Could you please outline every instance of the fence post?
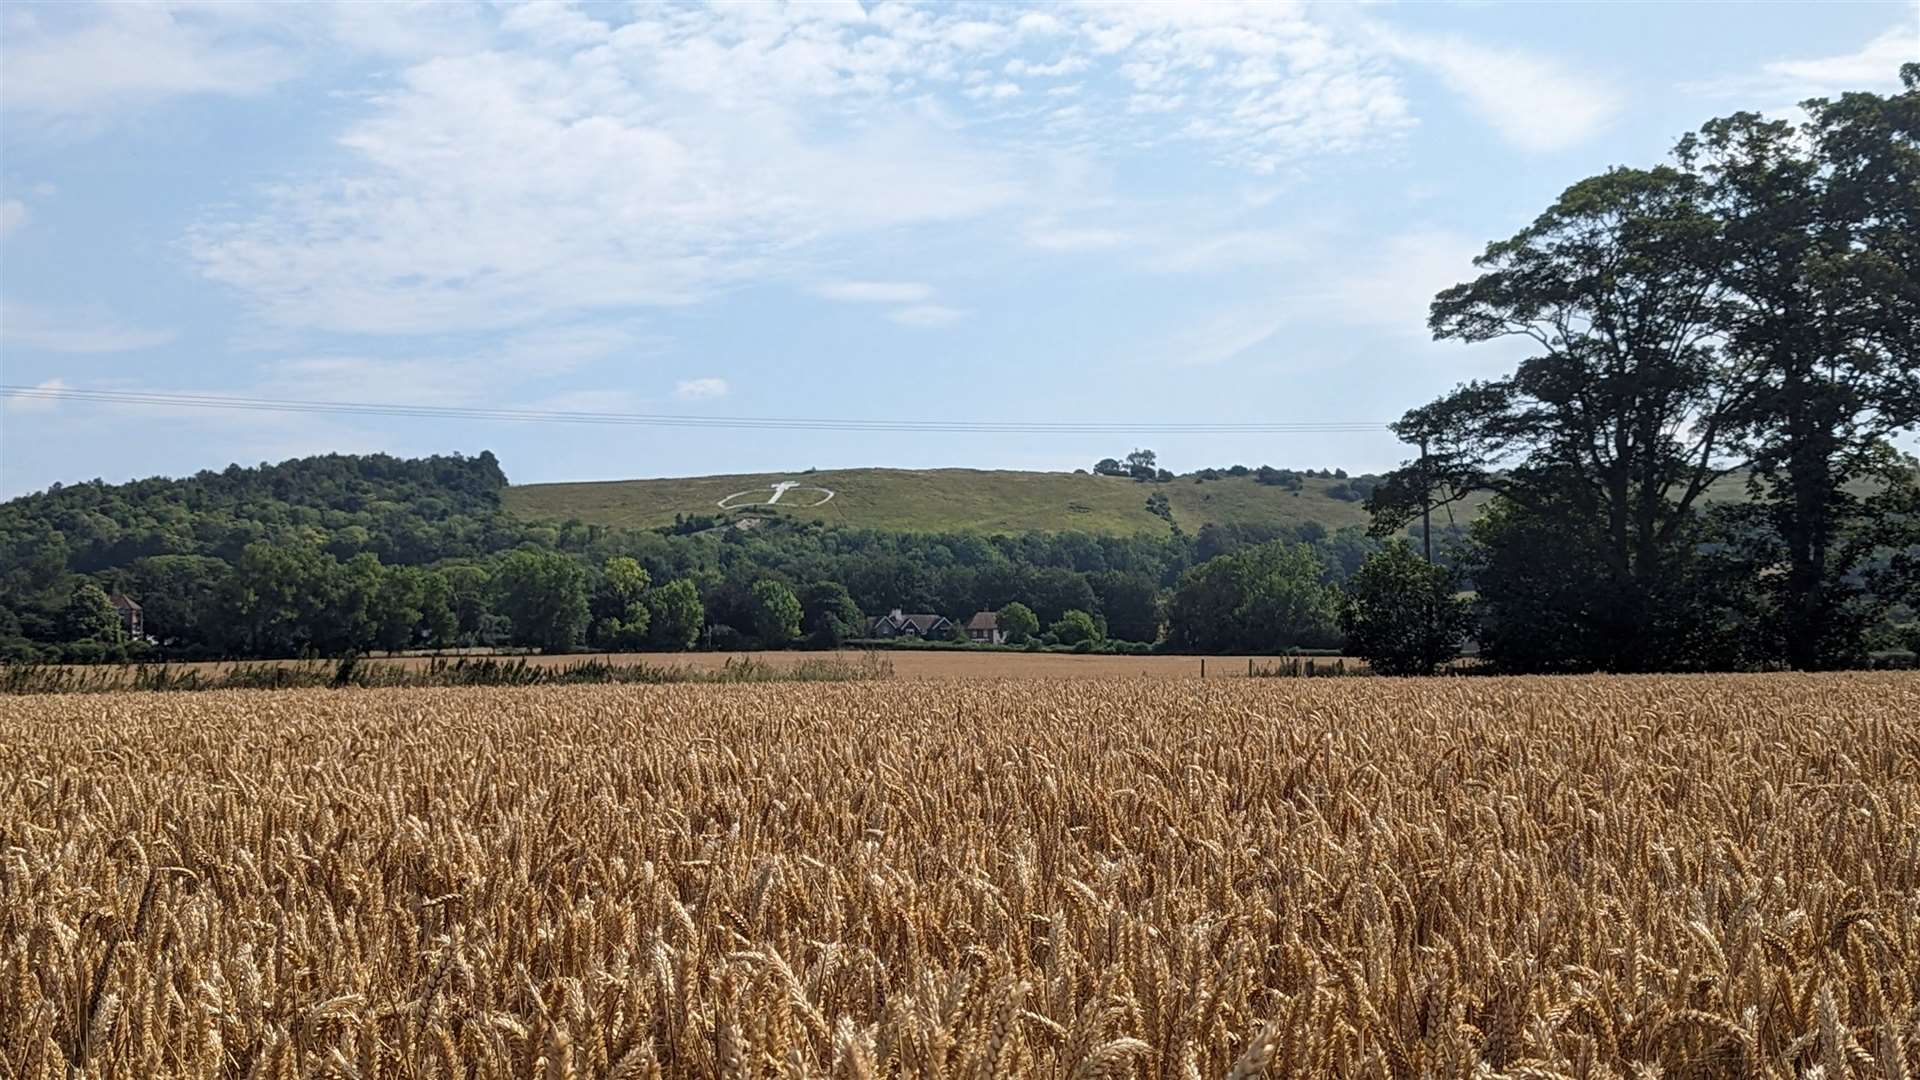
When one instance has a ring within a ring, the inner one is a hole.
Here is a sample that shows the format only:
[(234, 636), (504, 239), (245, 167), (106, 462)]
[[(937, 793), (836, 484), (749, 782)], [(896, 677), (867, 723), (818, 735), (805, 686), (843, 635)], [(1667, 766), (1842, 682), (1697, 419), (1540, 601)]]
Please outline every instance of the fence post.
[(1206, 661), (1203, 656), (1200, 660), (1200, 678), (1205, 679), (1206, 677)]

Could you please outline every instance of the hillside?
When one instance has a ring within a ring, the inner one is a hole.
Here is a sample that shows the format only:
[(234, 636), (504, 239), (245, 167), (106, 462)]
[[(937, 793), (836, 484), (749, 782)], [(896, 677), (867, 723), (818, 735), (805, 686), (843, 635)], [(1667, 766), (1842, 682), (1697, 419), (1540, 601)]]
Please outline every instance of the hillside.
[[(646, 528), (673, 524), (677, 515), (765, 516), (766, 505), (737, 505), (771, 497), (773, 484), (790, 482), (801, 485), (783, 494), (774, 511), (798, 520), (816, 520), (828, 525), (910, 532), (963, 531), (987, 534), (1073, 531), (1113, 535), (1165, 535), (1169, 522), (1147, 508), (1150, 495), (1164, 494), (1173, 521), (1192, 534), (1205, 525), (1294, 525), (1316, 521), (1330, 530), (1367, 523), (1362, 501), (1328, 493), (1349, 488), (1342, 479), (1307, 477), (1298, 491), (1257, 482), (1251, 475), (1202, 480), (1189, 474), (1167, 482), (1139, 482), (1128, 478), (1075, 473), (956, 469), (916, 470), (873, 468), (785, 474), (744, 474), (687, 478), (516, 485), (505, 490), (503, 507), (520, 517)], [(738, 493), (734, 509), (723, 509), (718, 503)], [(833, 497), (814, 506), (823, 491), (833, 491)]]

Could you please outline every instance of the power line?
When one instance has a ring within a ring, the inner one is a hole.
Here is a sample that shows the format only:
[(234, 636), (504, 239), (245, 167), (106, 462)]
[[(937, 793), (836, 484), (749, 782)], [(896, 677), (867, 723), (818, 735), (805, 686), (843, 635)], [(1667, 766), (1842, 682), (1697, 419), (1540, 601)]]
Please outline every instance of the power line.
[(1054, 421), (879, 420), (798, 417), (740, 417), (441, 406), (242, 397), (155, 391), (128, 391), (0, 384), (0, 394), (13, 398), (85, 402), (138, 406), (296, 413), (318, 413), (436, 419), (717, 429), (1040, 434), (1319, 434), (1385, 431), (1385, 423), (1326, 421), (1245, 423), (1146, 423)]

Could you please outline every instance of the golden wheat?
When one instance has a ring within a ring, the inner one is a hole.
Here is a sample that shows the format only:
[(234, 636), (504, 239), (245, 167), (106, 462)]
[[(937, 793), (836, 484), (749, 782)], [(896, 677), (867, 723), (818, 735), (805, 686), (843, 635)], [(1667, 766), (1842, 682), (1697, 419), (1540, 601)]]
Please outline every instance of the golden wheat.
[(9, 1076), (484, 1077), (1631, 1077), (1920, 1076), (1920, 679), (1888, 675), (1525, 680), (1113, 682), (253, 692), (0, 699), (0, 1071)]

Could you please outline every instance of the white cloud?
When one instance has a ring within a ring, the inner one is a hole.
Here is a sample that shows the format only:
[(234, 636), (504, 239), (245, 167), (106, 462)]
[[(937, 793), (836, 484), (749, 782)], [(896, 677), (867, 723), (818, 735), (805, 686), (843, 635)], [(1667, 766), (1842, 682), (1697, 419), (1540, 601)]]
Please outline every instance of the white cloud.
[(177, 336), (177, 331), (170, 329), (146, 329), (122, 325), (103, 312), (96, 310), (52, 312), (11, 300), (2, 300), (0, 304), (0, 341), (18, 347), (64, 353), (92, 354), (134, 351), (166, 344)]
[(1063, 227), (1051, 225), (1037, 225), (1026, 230), (1025, 238), (1028, 245), (1041, 250), (1057, 252), (1075, 252), (1109, 250), (1127, 245), (1135, 238), (1129, 232), (1118, 229), (1091, 227)]
[[(4, 400), (4, 411), (15, 414), (48, 413), (57, 410), (61, 403), (59, 398), (31, 396), (8, 393)], [(58, 377), (35, 384), (34, 389), (56, 391), (70, 389), (70, 384)]]
[(1625, 95), (1602, 78), (1580, 73), (1552, 60), (1517, 49), (1483, 45), (1458, 36), (1429, 36), (1382, 30), (1378, 39), (1390, 53), (1432, 71), (1514, 147), (1537, 152), (1559, 150), (1584, 142), (1605, 128), (1621, 112)]
[(965, 311), (945, 306), (933, 304), (925, 304), (903, 308), (890, 313), (888, 318), (897, 324), (918, 328), (936, 328), (952, 324), (966, 315)]
[(928, 285), (911, 282), (845, 281), (820, 285), (813, 290), (815, 295), (831, 300), (864, 303), (916, 303), (931, 299), (934, 290)]
[(1057, 78), (1086, 70), (1090, 65), (1090, 61), (1083, 56), (1068, 54), (1051, 63), (1036, 63), (1017, 58), (1009, 61), (1004, 68), (1007, 74), (1017, 77)]
[(628, 390), (599, 388), (569, 391), (533, 398), (524, 405), (527, 410), (558, 412), (615, 413), (632, 413), (644, 410), (649, 402), (640, 395)]
[(1911, 18), (1886, 30), (1853, 52), (1821, 57), (1776, 60), (1763, 64), (1757, 73), (1685, 84), (1682, 91), (1719, 97), (1751, 97), (1767, 99), (1770, 112), (1813, 97), (1833, 95), (1849, 91), (1897, 87), (1901, 64), (1920, 61), (1920, 5), (1916, 5)]
[(1042, 11), (1032, 11), (1023, 14), (1015, 21), (1015, 29), (1023, 35), (1041, 37), (1055, 36), (1066, 32), (1066, 26), (1055, 16)]
[(673, 396), (682, 400), (708, 400), (726, 396), (730, 391), (729, 383), (723, 378), (713, 377), (703, 377), (677, 382)]
[(1336, 275), (1330, 292), (1306, 299), (1314, 307), (1350, 323), (1376, 326), (1426, 339), (1427, 318), (1432, 300), (1438, 292), (1478, 275), (1472, 262), (1485, 245), (1462, 234), (1444, 230), (1418, 230), (1394, 237), (1363, 259), (1360, 265)]
[(0, 106), (42, 114), (63, 115), (94, 113), (125, 105), (140, 105), (165, 96), (200, 94), (243, 95), (257, 93), (291, 76), (295, 70), (291, 55), (237, 16), (241, 6), (172, 7), (149, 3), (126, 3), (70, 8), (17, 8), (0, 14), (7, 77), (0, 81)]
[(1214, 235), (1186, 238), (1169, 245), (1149, 259), (1148, 264), (1154, 270), (1169, 273), (1215, 272), (1238, 268), (1291, 262), (1300, 259), (1307, 249), (1297, 233), (1278, 230), (1232, 230)]
[[(1391, 141), (1414, 122), (1389, 49), (1302, 6), (1224, 3), (1180, 7), (1119, 2), (1045, 8), (822, 4), (637, 7), (624, 22), (564, 3), (506, 8), (388, 3), (298, 9), (216, 3), (172, 8), (120, 5), (69, 18), (7, 13), (8, 86), (19, 71), (61, 65), (70, 84), (105, 66), (117, 73), (87, 85), (25, 90), (20, 107), (89, 108), (187, 93), (253, 94), (287, 78), (380, 58), (370, 81), (335, 87), (338, 158), (325, 170), (288, 175), (206, 210), (182, 245), (206, 279), (233, 289), (265, 333), (426, 334), (504, 330), (698, 302), (745, 281), (810, 280), (860, 238), (1005, 215), (1016, 238), (1044, 251), (1104, 251), (1142, 243), (1139, 229), (1017, 223), (1110, 183), (1103, 155), (1198, 147), (1200, 160), (1261, 174), (1300, 170), (1309, 159)], [(1258, 262), (1247, 244), (1162, 241), (1168, 269)], [(950, 322), (960, 314), (915, 291), (866, 297), (911, 326)], [(156, 57), (116, 66), (128, 42), (152, 39)], [(1008, 78), (1052, 79), (1085, 71), (1089, 78), (1066, 88)], [(1067, 109), (1034, 102), (1064, 88), (1076, 94)], [(1454, 72), (1484, 100), (1496, 87)], [(1456, 48), (1466, 60), (1515, 57)], [(1520, 83), (1541, 82), (1545, 70), (1523, 69)]]
[(404, 358), (349, 356), (320, 356), (288, 359), (268, 365), (261, 378), (243, 395), (288, 400), (342, 401), (425, 406), (470, 406), (489, 402), (489, 393), (503, 385), (498, 371), (489, 371), (486, 360), (470, 360), (463, 363), (443, 358)]
[(0, 238), (4, 238), (29, 220), (30, 215), (26, 205), (22, 200), (14, 199), (0, 200)]
[(475, 405), (525, 401), (533, 394), (554, 394), (553, 381), (627, 355), (658, 352), (662, 342), (628, 323), (576, 323), (541, 327), (499, 337), (488, 335), (484, 345), (469, 348), (456, 338), (400, 355), (330, 354), (278, 358), (264, 364), (249, 394), (284, 399), (359, 400), (364, 387), (379, 387), (380, 400), (427, 405)]
[(998, 83), (977, 85), (965, 91), (965, 95), (970, 99), (988, 101), (1004, 101), (1021, 95), (1021, 87), (1017, 84), (1006, 80)]
[(1250, 350), (1274, 337), (1286, 321), (1273, 303), (1263, 302), (1219, 311), (1194, 319), (1192, 323), (1149, 347), (1142, 358), (1146, 363), (1184, 366), (1215, 366), (1241, 357)]
[[(628, 46), (582, 51), (568, 61), (499, 52), (420, 63), (341, 140), (354, 165), (335, 179), (281, 185), (269, 191), (267, 211), (241, 220), (209, 221), (192, 232), (188, 246), (207, 277), (240, 290), (276, 323), (341, 331), (398, 333), (511, 326), (566, 313), (690, 303), (727, 284), (786, 270), (821, 238), (976, 216), (1017, 197), (1021, 186), (1005, 162), (903, 108), (876, 102), (857, 129), (822, 132), (786, 101), (738, 102), (737, 94), (761, 94), (795, 73), (738, 87), (730, 77), (741, 61), (702, 54), (710, 39), (665, 44), (638, 36)], [(718, 88), (688, 85), (709, 77), (726, 82)]]
[(1920, 61), (1920, 12), (1916, 12), (1916, 20), (1888, 29), (1854, 53), (1804, 60), (1784, 60), (1765, 64), (1764, 75), (1804, 88), (1809, 93), (1837, 92), (1896, 82), (1901, 64)]

